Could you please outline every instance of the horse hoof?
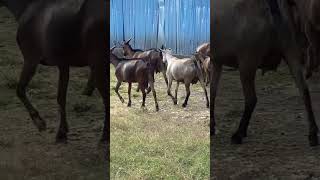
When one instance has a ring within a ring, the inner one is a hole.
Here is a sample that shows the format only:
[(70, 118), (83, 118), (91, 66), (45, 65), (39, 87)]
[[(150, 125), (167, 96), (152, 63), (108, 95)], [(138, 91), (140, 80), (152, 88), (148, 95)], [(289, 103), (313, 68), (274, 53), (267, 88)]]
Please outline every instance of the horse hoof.
[(242, 137), (237, 134), (234, 134), (231, 139), (232, 144), (242, 144)]
[(309, 135), (309, 140), (310, 146), (317, 146), (318, 144), (318, 138), (317, 134), (311, 134), (313, 135)]
[(206, 106), (208, 109), (210, 107), (208, 103)]
[(124, 99), (120, 99), (123, 104), (125, 102)]
[(183, 105), (182, 103), (182, 107), (184, 107), (184, 108), (188, 105), (184, 103)]
[(177, 105), (177, 101), (172, 102), (175, 104), (173, 105)]
[(62, 143), (66, 144), (67, 142), (67, 137), (66, 133), (58, 133), (56, 137), (56, 143)]
[(131, 103), (129, 103), (128, 102), (127, 107), (131, 107)]
[(156, 106), (156, 111), (159, 111), (159, 106)]

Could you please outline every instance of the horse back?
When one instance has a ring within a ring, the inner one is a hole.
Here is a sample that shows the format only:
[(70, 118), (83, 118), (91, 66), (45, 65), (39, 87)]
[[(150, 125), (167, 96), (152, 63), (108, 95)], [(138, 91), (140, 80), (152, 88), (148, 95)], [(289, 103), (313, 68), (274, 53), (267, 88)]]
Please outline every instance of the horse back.
[(148, 72), (148, 67), (146, 63), (142, 60), (127, 60), (129, 61), (125, 61), (118, 63), (120, 64), (116, 67), (116, 71), (115, 71), (117, 78), (125, 82), (138, 82), (144, 79), (147, 80)]

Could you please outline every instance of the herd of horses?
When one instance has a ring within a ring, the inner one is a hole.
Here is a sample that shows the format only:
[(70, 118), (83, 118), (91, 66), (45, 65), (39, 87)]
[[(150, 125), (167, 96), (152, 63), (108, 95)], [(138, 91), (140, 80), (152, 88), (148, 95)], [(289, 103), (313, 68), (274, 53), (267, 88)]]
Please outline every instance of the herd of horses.
[[(115, 91), (122, 103), (124, 103), (124, 98), (120, 95), (119, 90), (122, 82), (128, 82), (128, 98), (129, 98), (127, 106), (131, 107), (131, 91), (132, 83), (138, 83), (138, 90), (141, 90), (143, 99), (142, 100), (142, 107), (146, 106), (145, 105), (146, 94), (152, 91), (155, 103), (155, 107), (158, 112), (159, 106), (157, 101), (156, 92), (154, 86), (155, 79), (154, 76), (155, 73), (162, 72), (165, 81), (167, 85), (167, 93), (172, 99), (174, 104), (177, 104), (177, 96), (179, 85), (180, 83), (184, 83), (186, 90), (186, 97), (182, 106), (186, 108), (190, 94), (190, 85), (198, 82), (199, 81), (203, 89), (206, 100), (206, 106), (209, 107), (209, 100), (205, 84), (205, 79), (208, 80), (207, 76), (209, 71), (210, 58), (205, 53), (205, 51), (209, 51), (210, 47), (210, 43), (206, 43), (198, 47), (194, 55), (187, 56), (185, 55), (174, 55), (171, 49), (165, 49), (163, 45), (160, 49), (153, 48), (144, 51), (139, 49), (133, 49), (130, 43), (131, 39), (126, 41), (124, 40), (118, 49), (121, 49), (120, 53), (114, 53), (116, 46), (112, 47), (110, 50), (110, 63), (112, 63), (115, 68), (115, 73), (117, 80)], [(173, 80), (177, 82), (177, 84), (174, 97), (171, 93), (171, 88)]]
[[(60, 123), (56, 138), (57, 143), (67, 141), (68, 126), (65, 107), (70, 67), (90, 66), (91, 72), (85, 93), (90, 95), (95, 87), (99, 90), (105, 107), (105, 117), (107, 117), (107, 63), (106, 58), (115, 66), (115, 73), (118, 80), (115, 90), (121, 101), (125, 102), (118, 91), (122, 82), (128, 82), (129, 86), (128, 91), (129, 97), (128, 106), (131, 106), (131, 87), (134, 82), (138, 82), (138, 89), (142, 92), (143, 98), (142, 106), (145, 105), (146, 94), (152, 91), (155, 102), (156, 110), (159, 110), (154, 84), (155, 80), (154, 73), (162, 72), (167, 85), (167, 93), (172, 99), (174, 104), (177, 104), (177, 95), (179, 84), (184, 82), (187, 94), (183, 106), (186, 107), (190, 93), (190, 84), (200, 81), (206, 97), (207, 108), (210, 105), (210, 134), (215, 135), (215, 100), (223, 66), (229, 66), (238, 69), (245, 99), (244, 111), (238, 129), (233, 135), (231, 139), (233, 143), (242, 143), (243, 138), (247, 136), (249, 121), (257, 103), (255, 87), (255, 77), (257, 69), (260, 68), (264, 71), (275, 69), (283, 59), (287, 63), (298, 88), (306, 109), (309, 128), (309, 141), (311, 146), (318, 145), (318, 129), (312, 108), (311, 98), (304, 74), (305, 69), (307, 78), (320, 66), (320, 14), (320, 2), (316, 0), (219, 0), (211, 1), (211, 10), (210, 25), (212, 30), (211, 41), (215, 44), (210, 48), (210, 44), (205, 44), (198, 48), (197, 52), (191, 56), (172, 55), (172, 50), (163, 48), (143, 51), (132, 49), (128, 40), (121, 44), (125, 57), (119, 57), (114, 52), (116, 48), (111, 48), (107, 58), (105, 50), (108, 49), (107, 38), (109, 21), (106, 15), (110, 1), (104, 0), (51, 1), (29, 0), (0, 0), (0, 7), (5, 5), (15, 17), (18, 23), (17, 38), (17, 43), (22, 53), (24, 62), (17, 89), (17, 95), (28, 111), (32, 120), (40, 132), (46, 129), (46, 124), (28, 98), (26, 94), (26, 87), (34, 75), (39, 64), (58, 67), (59, 71), (58, 101), (60, 116)], [(110, 122), (105, 118), (101, 142), (110, 143)], [(173, 81), (177, 82), (175, 97), (171, 93), (171, 86)], [(205, 84), (210, 82), (210, 104), (207, 95)]]

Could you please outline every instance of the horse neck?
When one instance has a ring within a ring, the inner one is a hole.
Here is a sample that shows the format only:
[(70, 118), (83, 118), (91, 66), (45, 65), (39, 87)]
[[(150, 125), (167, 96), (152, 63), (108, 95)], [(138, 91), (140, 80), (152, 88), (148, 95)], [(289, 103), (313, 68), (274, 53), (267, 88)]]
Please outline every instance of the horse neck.
[(111, 53), (110, 56), (110, 60), (111, 62), (114, 66), (116, 68), (120, 62), (120, 61), (116, 56)]
[(164, 54), (166, 57), (166, 59), (169, 65), (173, 60), (172, 59), (172, 58), (176, 58), (170, 54), (166, 53)]
[(3, 2), (5, 5), (9, 10), (15, 17), (16, 20), (18, 20), (23, 13), (26, 8), (27, 8), (28, 4), (29, 4), (34, 0), (3, 0)]
[(126, 50), (128, 55), (131, 57), (135, 54), (135, 52), (131, 46), (129, 44), (127, 49), (128, 50)]

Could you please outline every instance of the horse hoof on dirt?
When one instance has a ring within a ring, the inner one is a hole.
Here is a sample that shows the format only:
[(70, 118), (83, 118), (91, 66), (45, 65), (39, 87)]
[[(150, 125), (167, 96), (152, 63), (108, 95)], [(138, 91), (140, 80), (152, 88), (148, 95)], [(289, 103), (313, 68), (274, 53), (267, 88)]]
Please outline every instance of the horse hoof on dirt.
[(206, 105), (207, 109), (208, 108), (210, 107), (208, 102)]
[(131, 107), (131, 103), (129, 103), (128, 102), (127, 107)]
[(231, 139), (231, 143), (234, 144), (242, 144), (242, 137), (237, 134), (234, 134)]
[(174, 100), (173, 104), (174, 102), (174, 105), (177, 105), (177, 100)]
[(120, 99), (123, 104), (125, 102), (124, 99)]
[(39, 132), (45, 131), (46, 129), (46, 122), (40, 117), (37, 117), (33, 118), (33, 121), (36, 127), (38, 128)]
[(159, 106), (157, 105), (156, 107), (156, 111), (159, 111)]
[(312, 134), (314, 135), (309, 135), (309, 140), (310, 146), (317, 146), (318, 144), (318, 138), (317, 134)]
[(56, 143), (62, 143), (66, 144), (67, 142), (67, 134), (65, 133), (58, 133), (56, 137)]
[(184, 103), (183, 105), (182, 103), (182, 107), (184, 107), (184, 108), (188, 105)]

